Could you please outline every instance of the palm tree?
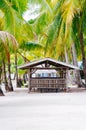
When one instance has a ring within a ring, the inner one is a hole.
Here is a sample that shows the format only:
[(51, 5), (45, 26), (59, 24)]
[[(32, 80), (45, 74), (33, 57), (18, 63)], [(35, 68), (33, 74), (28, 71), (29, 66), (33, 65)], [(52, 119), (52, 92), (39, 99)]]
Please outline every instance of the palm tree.
[[(13, 35), (9, 34), (9, 33), (4, 31), (0, 31), (0, 44), (3, 49), (1, 52), (2, 55), (4, 54), (4, 57), (2, 56), (2, 60), (4, 68), (4, 75), (5, 81), (5, 85), (7, 85), (6, 88), (10, 90), (8, 91), (13, 91), (13, 86), (12, 85), (11, 78), (10, 73), (11, 75), (10, 68), (10, 49), (12, 49), (15, 53), (18, 45), (18, 44), (16, 40)], [(5, 63), (7, 60), (8, 68), (8, 85), (7, 83), (5, 69)]]
[(85, 20), (86, 14), (86, 10), (85, 3), (86, 5), (86, 0), (82, 0), (84, 1), (82, 2), (78, 0), (76, 0), (74, 1), (70, 0), (67, 4), (67, 1), (64, 1), (63, 5), (62, 9), (63, 7), (63, 11), (62, 15), (64, 20), (65, 20), (66, 25), (65, 36), (65, 40), (68, 36), (68, 34), (71, 29), (72, 31), (72, 35), (71, 33), (72, 39), (73, 41), (78, 44), (77, 42), (77, 38), (80, 45), (82, 57), (83, 64), (83, 68), (85, 81), (86, 84), (86, 66), (85, 61), (86, 63), (85, 48), (85, 36), (84, 38), (85, 34), (85, 26), (86, 18)]
[[(33, 38), (33, 36), (34, 36), (30, 25), (24, 21), (23, 16), (24, 11), (27, 10), (28, 4), (28, 0), (24, 0), (24, 1), (19, 0), (15, 1), (16, 0), (9, 1), (11, 0), (7, 1), (9, 0), (1, 0), (0, 3), (0, 12), (2, 15), (3, 21), (4, 25), (3, 23), (3, 28), (0, 30), (4, 30), (7, 31), (11, 34), (14, 35), (17, 40), (19, 44), (21, 44), (25, 41), (29, 41), (28, 40)], [(16, 79), (18, 79), (17, 68), (17, 52), (15, 55), (15, 61), (16, 75)]]
[[(81, 87), (82, 85), (81, 76), (80, 75), (80, 71), (79, 70), (75, 70), (75, 76), (76, 82), (78, 85), (78, 87)], [(72, 50), (73, 60), (73, 64), (78, 67), (77, 57), (76, 52), (75, 44), (72, 44)]]
[(83, 64), (83, 68), (85, 81), (86, 84), (86, 63), (85, 48), (85, 34), (86, 28), (85, 26), (86, 20), (85, 16), (86, 18), (86, 10), (85, 3), (86, 5), (86, 0), (80, 1), (78, 0), (74, 1), (70, 0), (67, 4), (67, 0), (65, 2), (64, 0), (63, 7), (63, 11), (62, 15), (64, 20), (65, 20), (66, 26), (65, 36), (67, 39), (68, 34), (70, 29), (72, 29), (72, 38), (75, 43), (78, 41), (76, 40), (77, 38), (80, 45), (82, 57)]
[(82, 2), (78, 0), (74, 1), (76, 0), (59, 0), (60, 1), (55, 1), (54, 7), (52, 3), (53, 11), (53, 18), (50, 24), (47, 29), (49, 31), (46, 31), (46, 37), (48, 38), (45, 38), (46, 44), (45, 55), (48, 56), (54, 57), (58, 59), (59, 58), (63, 57), (64, 60), (64, 49), (66, 45), (67, 50), (71, 50), (69, 49), (71, 48), (73, 43), (74, 43), (78, 44), (76, 39), (78, 39), (79, 44), (80, 42), (81, 47), (80, 47), (82, 51), (80, 55), (82, 54), (83, 66), (83, 68), (85, 76), (85, 81), (86, 79), (86, 66), (85, 49), (85, 34), (86, 30), (85, 26), (86, 18), (85, 20), (86, 14), (86, 10), (85, 3), (86, 5), (86, 0), (83, 0)]

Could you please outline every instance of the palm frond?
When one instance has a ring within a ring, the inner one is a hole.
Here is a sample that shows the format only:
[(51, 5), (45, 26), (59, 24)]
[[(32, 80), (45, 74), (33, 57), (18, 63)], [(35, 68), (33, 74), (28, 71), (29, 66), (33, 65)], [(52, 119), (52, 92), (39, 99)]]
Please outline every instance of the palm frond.
[(69, 30), (70, 25), (71, 26), (74, 16), (78, 13), (80, 13), (80, 8), (79, 1), (77, 0), (65, 0), (62, 6), (62, 17), (66, 25), (65, 32), (65, 36), (66, 38)]
[(43, 49), (44, 48), (43, 45), (37, 43), (31, 42), (26, 42), (28, 43), (24, 43), (20, 45), (20, 48), (27, 51), (34, 50)]
[(11, 0), (12, 8), (18, 12), (22, 15), (24, 12), (25, 11), (28, 9), (28, 0)]
[(3, 13), (4, 14), (5, 13), (4, 17), (5, 21), (5, 30), (7, 28), (8, 30), (8, 26), (12, 32), (14, 32), (13, 27), (14, 29), (15, 24), (14, 26), (15, 22), (14, 15), (13, 16), (14, 12), (14, 11), (11, 6), (13, 5), (8, 1), (6, 0), (0, 0), (0, 9)]
[(18, 46), (18, 44), (16, 40), (13, 35), (9, 34), (9, 33), (4, 31), (0, 31), (0, 42), (2, 43), (6, 50), (9, 50), (9, 46), (10, 47), (14, 50), (16, 50)]
[(61, 15), (59, 13), (55, 18), (53, 22), (50, 26), (48, 32), (48, 36), (46, 44), (45, 55), (47, 51), (47, 49), (50, 49), (48, 48), (50, 45), (50, 48), (52, 44), (58, 35), (58, 33), (61, 22), (62, 18), (61, 20)]
[(33, 27), (35, 27), (35, 31), (37, 35), (42, 33), (47, 25), (48, 25), (48, 16), (46, 12), (44, 10), (44, 13), (43, 11), (35, 21)]

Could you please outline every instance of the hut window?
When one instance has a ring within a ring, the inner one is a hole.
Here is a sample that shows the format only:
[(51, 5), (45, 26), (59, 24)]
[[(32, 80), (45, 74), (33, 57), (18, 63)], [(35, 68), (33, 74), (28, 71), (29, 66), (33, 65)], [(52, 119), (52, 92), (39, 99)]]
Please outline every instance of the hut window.
[(44, 73), (42, 73), (42, 77), (45, 77)]
[(36, 74), (36, 77), (41, 77), (41, 74)]
[(48, 77), (51, 77), (51, 73), (48, 73)]

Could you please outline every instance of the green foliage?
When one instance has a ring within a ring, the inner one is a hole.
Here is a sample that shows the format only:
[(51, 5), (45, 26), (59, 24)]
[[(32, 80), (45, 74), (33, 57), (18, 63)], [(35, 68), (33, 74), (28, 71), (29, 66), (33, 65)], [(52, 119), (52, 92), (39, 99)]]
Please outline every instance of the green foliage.
[[(37, 0), (0, 0), (0, 11), (1, 9), (0, 16), (0, 27), (1, 31), (3, 29), (9, 32), (15, 36), (19, 44), (19, 50), (21, 50), (23, 55), (24, 55), (30, 60), (41, 57), (52, 57), (57, 59), (64, 60), (65, 56), (64, 50), (65, 46), (67, 48), (70, 61), (72, 56), (71, 55), (70, 51), (71, 49), (72, 43), (75, 43), (75, 46), (77, 51), (78, 59), (82, 60), (81, 59), (81, 53), (80, 40), (79, 38), (81, 29), (81, 27), (83, 31), (84, 43), (84, 48), (86, 52), (86, 0)], [(27, 22), (24, 21), (23, 16), (25, 10), (26, 12), (28, 5), (30, 8), (30, 5), (39, 5), (40, 8), (36, 12), (32, 12), (33, 14), (35, 13), (39, 14), (39, 16), (33, 20), (32, 19)], [(12, 53), (13, 51), (12, 42), (9, 42), (8, 46), (10, 49), (8, 50)], [(20, 64), (24, 63), (23, 58), (18, 59), (18, 64)], [(1, 54), (0, 52), (0, 55), (5, 54), (4, 53), (4, 52)], [(2, 51), (2, 45), (0, 48)], [(44, 54), (45, 51), (45, 56)]]
[(39, 33), (39, 35), (43, 32), (45, 27), (47, 24), (47, 19), (48, 21), (47, 17), (48, 17), (46, 13), (47, 12), (43, 12), (37, 19), (35, 22), (35, 27), (37, 36)]
[[(9, 60), (10, 57), (10, 52), (12, 50), (12, 51), (16, 51), (17, 48), (18, 47), (18, 44), (15, 38), (12, 35), (4, 31), (0, 31), (0, 44), (1, 46), (0, 46), (0, 49), (1, 49), (1, 55), (3, 56), (1, 58), (2, 58), (2, 60), (4, 59), (4, 60), (6, 59)], [(5, 59), (4, 58), (5, 58)]]
[(40, 44), (32, 42), (26, 42), (28, 43), (24, 43), (20, 45), (20, 48), (25, 50), (28, 51), (38, 49), (43, 49), (43, 46)]
[[(28, 4), (28, 0), (23, 0), (25, 1), (19, 0), (0, 0), (0, 10), (1, 10), (3, 14), (4, 24), (4, 30), (5, 30), (14, 35), (18, 41), (19, 42), (21, 43), (25, 38), (26, 40), (30, 38), (33, 38), (33, 33), (31, 29), (31, 26), (27, 23), (25, 22), (22, 16), (24, 12), (27, 8)], [(20, 38), (19, 36), (20, 34)], [(21, 37), (21, 41), (20, 39)]]
[(46, 47), (45, 54), (48, 50), (50, 45), (50, 48), (53, 48), (51, 46), (54, 41), (58, 35), (60, 24), (61, 24), (61, 20), (62, 20), (60, 16), (62, 14), (57, 14), (57, 16), (55, 16), (55, 18), (52, 23), (49, 27), (48, 34), (48, 36), (46, 44)]
[(8, 1), (12, 4), (12, 8), (18, 12), (21, 12), (19, 13), (23, 14), (23, 12), (27, 10), (28, 6), (27, 7), (28, 0), (10, 0)]
[(36, 19), (31, 19), (27, 22), (30, 24), (34, 24), (34, 23)]

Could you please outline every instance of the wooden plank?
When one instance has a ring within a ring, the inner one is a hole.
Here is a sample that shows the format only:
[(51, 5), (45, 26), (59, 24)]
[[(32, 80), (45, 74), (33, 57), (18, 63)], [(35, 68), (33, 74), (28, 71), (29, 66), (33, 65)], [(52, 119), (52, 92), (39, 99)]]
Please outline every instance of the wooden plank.
[(34, 87), (37, 88), (62, 88), (66, 87), (66, 83), (65, 79), (50, 79), (52, 78), (48, 79), (50, 78), (46, 79), (40, 79), (36, 78), (38, 79), (34, 78), (36, 79), (29, 79), (31, 80), (30, 84), (31, 83), (30, 85), (33, 89)]

